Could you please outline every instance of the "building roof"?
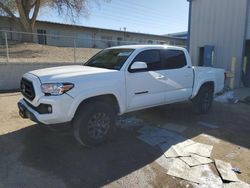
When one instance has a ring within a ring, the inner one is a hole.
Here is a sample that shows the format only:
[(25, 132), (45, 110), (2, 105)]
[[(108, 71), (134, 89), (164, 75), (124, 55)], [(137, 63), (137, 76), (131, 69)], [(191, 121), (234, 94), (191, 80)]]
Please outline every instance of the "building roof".
[(186, 31), (184, 32), (173, 33), (165, 35), (166, 36), (179, 39), (183, 39), (187, 40), (188, 36), (188, 32)]
[(134, 34), (145, 35), (150, 36), (159, 37), (174, 38), (170, 36), (158, 35), (154, 34), (142, 33), (138, 32), (124, 31), (120, 30), (110, 29), (95, 27), (84, 26), (72, 24), (68, 24), (55, 22), (45, 21), (38, 20), (37, 22), (50, 24), (54, 24), (64, 26), (71, 27), (75, 27), (83, 29), (91, 29), (100, 30), (114, 32), (120, 32), (124, 33), (125, 32), (127, 34)]
[[(61, 26), (76, 28), (83, 29), (90, 29), (106, 31), (123, 33), (126, 32), (126, 34), (135, 34), (148, 36), (159, 37), (164, 37), (168, 39), (177, 39), (184, 40), (181, 38), (176, 38), (171, 36), (163, 35), (159, 35), (144, 33), (136, 32), (126, 31), (110, 29), (94, 27), (85, 26), (74, 24), (70, 24), (55, 22), (40, 20), (35, 21), (38, 23), (51, 24)], [(13, 19), (10, 17), (4, 16), (0, 16), (0, 20), (2, 18), (9, 19)]]

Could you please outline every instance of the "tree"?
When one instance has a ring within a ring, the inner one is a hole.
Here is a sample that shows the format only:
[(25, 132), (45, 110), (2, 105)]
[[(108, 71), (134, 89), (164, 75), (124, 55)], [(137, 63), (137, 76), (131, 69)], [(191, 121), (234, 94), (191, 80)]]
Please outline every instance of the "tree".
[[(85, 13), (83, 14), (88, 14), (87, 0), (0, 0), (0, 14), (8, 16), (18, 21), (19, 21), (23, 31), (28, 32), (33, 32), (38, 13), (41, 7), (47, 6), (49, 7), (57, 10), (59, 15), (65, 14), (68, 17), (73, 21), (77, 18), (78, 18), (80, 14)], [(32, 35), (24, 35), (23, 38), (24, 41), (30, 42), (34, 39)], [(19, 17), (17, 17), (17, 12), (19, 15)]]

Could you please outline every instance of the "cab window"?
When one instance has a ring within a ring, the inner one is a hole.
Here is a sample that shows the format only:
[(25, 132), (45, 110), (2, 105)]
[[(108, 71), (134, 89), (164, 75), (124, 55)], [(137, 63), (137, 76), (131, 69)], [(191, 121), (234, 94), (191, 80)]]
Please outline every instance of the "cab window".
[(186, 57), (183, 51), (179, 50), (162, 50), (162, 58), (163, 68), (166, 69), (176, 69), (184, 67), (187, 65), (186, 58)]
[(150, 71), (161, 70), (162, 68), (160, 54), (160, 50), (146, 50), (142, 52), (141, 52), (134, 58), (133, 62), (130, 66), (135, 62), (137, 61), (144, 62), (147, 64), (148, 68), (146, 71)]

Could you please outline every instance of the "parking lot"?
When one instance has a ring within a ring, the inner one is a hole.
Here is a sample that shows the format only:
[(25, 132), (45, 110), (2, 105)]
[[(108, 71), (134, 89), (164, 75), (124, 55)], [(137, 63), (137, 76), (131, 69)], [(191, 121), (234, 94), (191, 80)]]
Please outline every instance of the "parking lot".
[[(240, 180), (250, 184), (250, 110), (250, 106), (242, 103), (234, 104), (229, 104), (215, 103), (211, 112), (207, 115), (195, 115), (192, 111), (192, 106), (188, 103), (182, 103), (160, 107), (128, 114), (120, 119), (120, 126), (117, 130), (116, 136), (106, 143), (94, 148), (89, 148), (81, 146), (76, 142), (70, 131), (64, 132), (52, 131), (42, 125), (38, 125), (28, 120), (24, 120), (19, 117), (16, 104), (21, 97), (20, 93), (10, 93), (6, 94), (0, 94), (0, 154), (0, 187), (98, 187), (102, 186), (113, 187), (190, 187), (195, 185), (184, 180), (167, 175), (166, 170), (156, 160), (163, 155), (159, 147), (150, 145), (137, 138), (138, 134), (137, 130), (146, 125), (156, 127), (163, 127), (188, 139), (213, 146), (212, 155), (212, 159), (219, 159), (230, 163), (232, 166), (240, 169), (241, 174), (236, 174)], [(218, 175), (218, 171), (214, 170), (214, 173)]]

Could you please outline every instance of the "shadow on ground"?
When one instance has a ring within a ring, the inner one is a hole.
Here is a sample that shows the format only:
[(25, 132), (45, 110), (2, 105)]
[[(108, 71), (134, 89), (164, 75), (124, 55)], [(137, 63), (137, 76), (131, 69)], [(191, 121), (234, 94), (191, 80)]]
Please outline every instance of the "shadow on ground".
[[(22, 164), (22, 165), (34, 168), (40, 171), (52, 174), (63, 181), (68, 187), (82, 187), (83, 185), (86, 187), (100, 187), (116, 180), (132, 172), (137, 170), (150, 163), (160, 156), (160, 150), (156, 148), (153, 148), (137, 139), (134, 132), (117, 130), (117, 138), (110, 141), (100, 146), (93, 148), (89, 148), (83, 147), (78, 144), (70, 133), (65, 134), (52, 132), (38, 125), (34, 125), (32, 126), (0, 137), (0, 144), (6, 143), (2, 149), (4, 153), (11, 155), (15, 153), (16, 147), (23, 147), (18, 159)], [(7, 178), (18, 180), (19, 173), (13, 173), (12, 171)], [(17, 164), (9, 164), (9, 169), (11, 165), (15, 166)], [(43, 185), (40, 181), (39, 185)], [(28, 173), (24, 171), (23, 174)], [(14, 169), (18, 168), (17, 165)]]
[[(162, 154), (159, 148), (150, 146), (135, 137), (139, 134), (135, 131), (131, 131), (119, 129), (115, 138), (100, 146), (93, 148), (82, 147), (76, 142), (71, 133), (60, 133), (52, 132), (39, 125), (35, 125), (1, 136), (0, 137), (0, 168), (2, 169), (0, 173), (0, 179), (17, 181), (22, 177), (26, 178), (31, 175), (26, 171), (8, 172), (8, 169), (18, 170), (20, 165), (32, 168), (45, 173), (49, 176), (50, 174), (60, 179), (68, 187), (98, 187), (106, 185), (123, 177), (153, 162)], [(184, 103), (174, 105), (151, 109), (128, 114), (127, 116), (135, 116), (143, 119), (143, 121), (156, 126), (171, 122), (187, 126), (186, 132), (180, 133), (187, 138), (192, 138), (202, 133), (207, 134), (243, 147), (250, 148), (250, 142), (249, 138), (250, 132), (249, 106), (241, 104), (235, 106), (216, 103), (210, 114), (201, 116), (194, 115), (189, 104)], [(197, 121), (203, 121), (218, 125), (218, 129), (211, 129), (197, 125)], [(42, 174), (40, 174), (37, 183), (42, 186), (45, 180), (41, 178)], [(16, 164), (15, 160), (21, 162)]]

